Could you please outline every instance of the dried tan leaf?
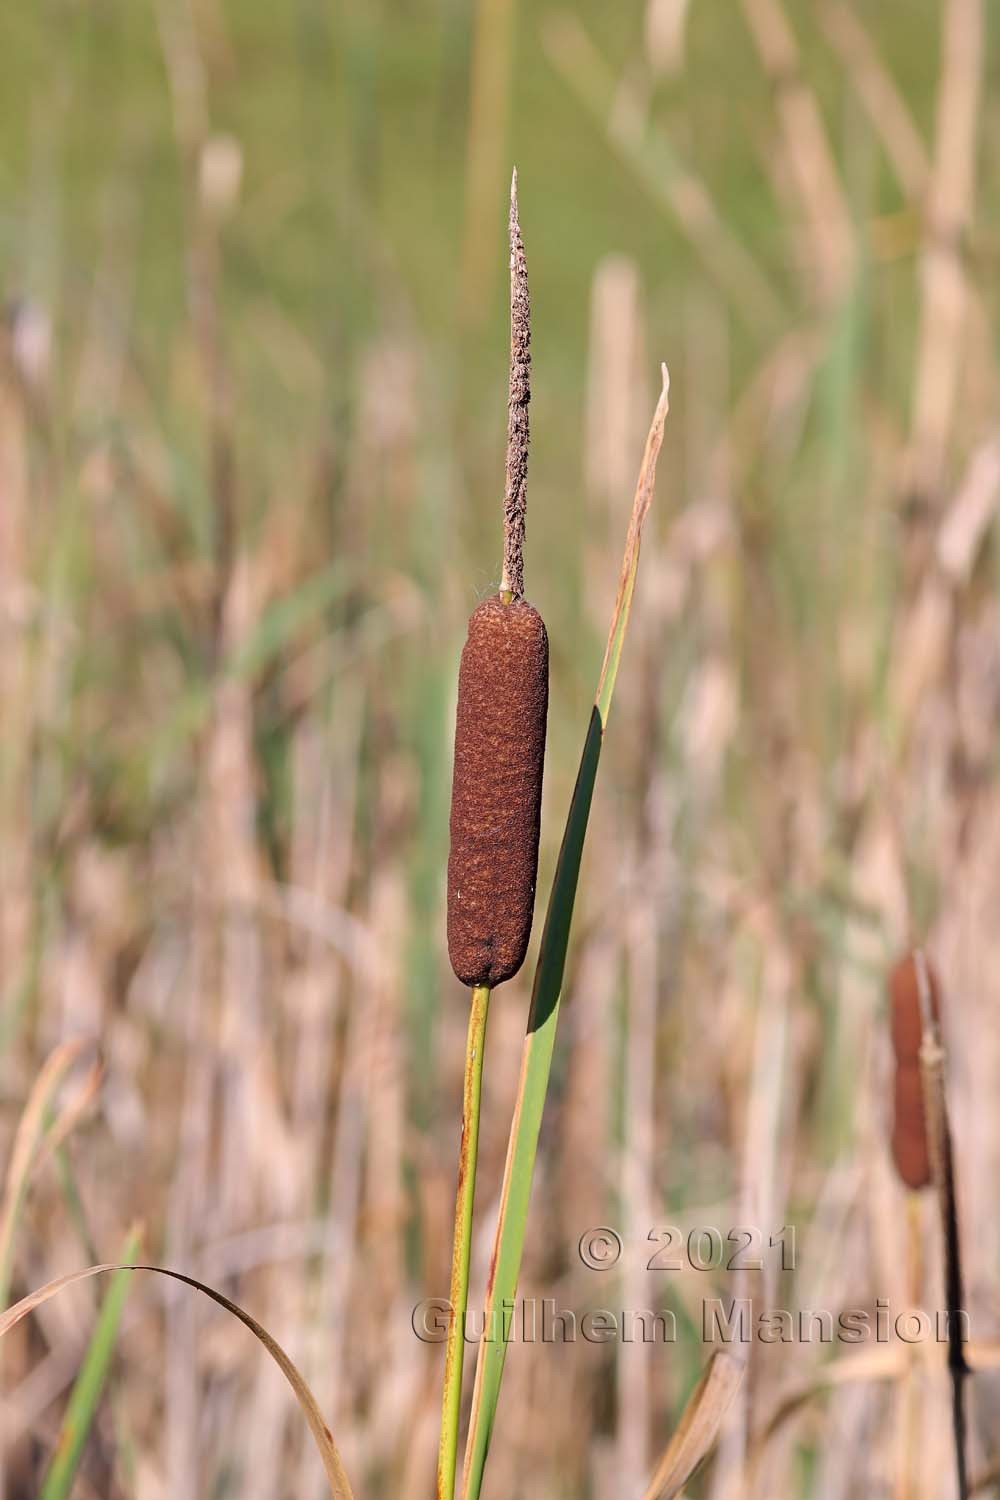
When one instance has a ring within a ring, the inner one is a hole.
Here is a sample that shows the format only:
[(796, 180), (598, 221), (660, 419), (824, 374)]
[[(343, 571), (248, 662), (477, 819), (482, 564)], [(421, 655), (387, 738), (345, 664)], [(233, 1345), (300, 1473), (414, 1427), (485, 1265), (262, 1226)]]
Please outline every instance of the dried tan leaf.
[(28, 1185), (42, 1146), (61, 1143), (79, 1120), (96, 1091), (100, 1075), (99, 1063), (95, 1065), (80, 1091), (54, 1122), (49, 1118), (53, 1102), (61, 1085), (79, 1059), (92, 1044), (86, 1038), (75, 1038), (58, 1045), (49, 1055), (37, 1076), (26, 1103), (17, 1129), (0, 1205), (0, 1302), (6, 1302), (12, 1268), (14, 1238)]
[(684, 1411), (644, 1494), (643, 1500), (674, 1500), (713, 1447), (721, 1423), (737, 1391), (745, 1370), (745, 1362), (729, 1350), (717, 1350), (713, 1354), (686, 1405)]
[(782, 1400), (767, 1422), (754, 1445), (754, 1455), (756, 1460), (782, 1424), (815, 1397), (832, 1388), (853, 1383), (900, 1379), (906, 1370), (907, 1350), (901, 1345), (869, 1349), (861, 1353), (833, 1360), (824, 1366), (805, 1384), (791, 1392)]

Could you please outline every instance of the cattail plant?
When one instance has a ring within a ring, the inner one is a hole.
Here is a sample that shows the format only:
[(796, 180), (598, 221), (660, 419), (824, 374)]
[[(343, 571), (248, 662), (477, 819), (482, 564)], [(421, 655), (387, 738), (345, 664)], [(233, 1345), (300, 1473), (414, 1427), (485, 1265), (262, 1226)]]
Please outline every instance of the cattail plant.
[[(649, 431), (640, 468), (606, 647), (549, 897), (524, 1038), (517, 1097), (512, 1118), (483, 1315), (483, 1327), (493, 1329), (498, 1312), (512, 1305), (516, 1296), (538, 1140), (551, 1066), (581, 861), (604, 738), (628, 625), (638, 568), (643, 527), (652, 501), (658, 459), (669, 403), (669, 376), (662, 366), (662, 387)], [(729, 1369), (717, 1364), (693, 1393), (677, 1433), (682, 1451), (669, 1448), (664, 1458), (675, 1477), (663, 1487), (658, 1469), (651, 1495), (676, 1496), (712, 1442), (735, 1385)], [(480, 1340), (462, 1479), (462, 1500), (478, 1500), (495, 1422), (507, 1345), (507, 1335)]]
[(892, 1042), (895, 1060), (894, 1115), (891, 1143), (894, 1164), (904, 1184), (914, 1193), (934, 1183), (937, 1193), (945, 1248), (945, 1300), (948, 1323), (948, 1364), (952, 1382), (952, 1412), (959, 1498), (964, 1500), (969, 1493), (965, 1447), (964, 1380), (970, 1372), (964, 1353), (961, 1322), (964, 1304), (960, 1238), (955, 1191), (954, 1162), (944, 1083), (944, 1052), (940, 1035), (941, 989), (936, 972), (920, 948), (903, 956), (892, 969), (889, 982)]
[(531, 930), (535, 893), (548, 697), (548, 640), (542, 617), (524, 598), (523, 544), (525, 535), (530, 387), (530, 311), (526, 259), (520, 230), (515, 170), (511, 184), (510, 217), (511, 350), (504, 511), (504, 554), (500, 591), (480, 604), (470, 619), (459, 672), (448, 870), (447, 929), (450, 961), (458, 979), (472, 990), (466, 1062), (437, 1485), (438, 1499), (454, 1495), (457, 1452), (485, 1028), (490, 991), (516, 974), (524, 961)]
[[(455, 975), (472, 990), (466, 1064), (437, 1485), (438, 1500), (454, 1497), (485, 1023), (490, 990), (519, 970), (527, 949), (534, 903), (548, 690), (548, 644), (542, 619), (524, 599), (523, 557), (530, 387), (530, 314), (524, 250), (519, 229), (515, 172), (511, 196), (511, 360), (502, 580), (498, 595), (481, 604), (472, 617), (460, 667), (448, 875), (448, 944)], [(578, 878), (598, 765), (631, 609), (644, 522), (650, 507), (668, 403), (669, 377), (663, 365), (663, 384), (643, 453), (605, 653), (552, 884), (532, 991), (483, 1314), (483, 1328), (493, 1328), (497, 1307), (508, 1308), (516, 1296), (535, 1156), (551, 1064)], [(710, 1362), (658, 1467), (647, 1495), (674, 1496), (680, 1491), (711, 1444), (743, 1369), (728, 1356)], [(478, 1500), (497, 1409), (507, 1334), (480, 1342), (462, 1476), (462, 1500)]]
[[(901, 1180), (911, 1190), (919, 1190), (931, 1184), (932, 1174), (921, 1075), (921, 1047), (924, 1031), (921, 1002), (921, 981), (917, 954), (909, 953), (899, 960), (891, 971), (889, 985), (891, 1037), (895, 1061), (894, 1112), (891, 1145), (893, 1160)], [(935, 1026), (940, 1022), (940, 989), (935, 969), (920, 954), (931, 1013)]]
[[(452, 1314), (447, 1346), (437, 1487), (439, 1497), (454, 1497), (485, 1026), (490, 993), (522, 966), (530, 936), (535, 893), (548, 691), (548, 643), (542, 619), (524, 598), (523, 560), (530, 387), (530, 317), (525, 256), (519, 228), (515, 176), (511, 196), (511, 360), (502, 578), (498, 594), (478, 606), (471, 619), (459, 677), (448, 887), (448, 945), (455, 973), (471, 991), (451, 1286)], [(551, 887), (528, 1014), (484, 1309), (484, 1329), (516, 1296), (539, 1133), (551, 1067), (581, 863), (602, 748), (629, 623), (644, 525), (651, 506), (669, 399), (666, 366), (640, 466), (607, 640)], [(96, 1275), (119, 1274), (67, 1414), (54, 1468), (52, 1500), (66, 1495), (94, 1411), (120, 1309), (122, 1273), (150, 1270), (205, 1294), (250, 1329), (283, 1373), (305, 1417), (324, 1468), (332, 1500), (351, 1500), (352, 1489), (330, 1429), (302, 1373), (263, 1325), (231, 1299), (181, 1270), (134, 1263), (134, 1241), (127, 1242), (122, 1264), (97, 1263), (54, 1279), (0, 1314), (0, 1340), (26, 1316), (63, 1290)], [(653, 1476), (647, 1497), (669, 1500), (680, 1492), (712, 1442), (740, 1377), (741, 1366), (727, 1350), (715, 1352)], [(479, 1499), (497, 1408), (508, 1334), (480, 1343), (463, 1470), (463, 1500)], [(50, 1074), (26, 1111), (0, 1208), (0, 1271), (10, 1272), (13, 1231), (38, 1142), (48, 1128)], [(62, 1139), (62, 1114), (51, 1124), (52, 1139)]]

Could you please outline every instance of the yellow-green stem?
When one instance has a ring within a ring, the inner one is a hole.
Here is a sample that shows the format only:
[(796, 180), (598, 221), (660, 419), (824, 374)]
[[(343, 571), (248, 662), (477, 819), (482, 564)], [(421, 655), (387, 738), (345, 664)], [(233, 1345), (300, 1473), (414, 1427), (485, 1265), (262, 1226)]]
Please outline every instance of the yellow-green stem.
[(449, 1302), (450, 1310), (442, 1401), (442, 1412), (437, 1481), (437, 1500), (453, 1500), (455, 1484), (464, 1356), (464, 1339), (470, 1267), (472, 1221), (476, 1174), (484, 1043), (490, 992), (489, 986), (477, 986), (472, 989), (465, 1069), (461, 1141), (459, 1161)]

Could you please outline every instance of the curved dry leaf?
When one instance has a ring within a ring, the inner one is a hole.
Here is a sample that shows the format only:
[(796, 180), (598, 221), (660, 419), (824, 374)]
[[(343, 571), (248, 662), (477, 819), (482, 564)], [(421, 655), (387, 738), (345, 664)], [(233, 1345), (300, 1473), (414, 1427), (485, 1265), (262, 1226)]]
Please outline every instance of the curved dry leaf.
[(745, 1361), (728, 1350), (715, 1350), (688, 1400), (679, 1422), (644, 1493), (643, 1500), (671, 1500), (678, 1495), (712, 1448), (724, 1417), (737, 1391), (745, 1370)]
[(763, 1449), (783, 1423), (816, 1396), (836, 1386), (854, 1383), (900, 1379), (905, 1371), (908, 1357), (904, 1346), (871, 1349), (830, 1361), (806, 1384), (790, 1393), (781, 1401), (761, 1431), (755, 1445), (758, 1451)]
[(79, 1086), (70, 1097), (46, 1130), (38, 1160), (39, 1165), (48, 1159), (64, 1145), (68, 1138), (87, 1115), (99, 1093), (104, 1075), (104, 1064), (101, 1058), (97, 1057), (82, 1079)]
[(10, 1280), (15, 1232), (29, 1181), (42, 1144), (63, 1141), (75, 1125), (96, 1091), (100, 1077), (100, 1063), (96, 1062), (80, 1092), (53, 1123), (48, 1119), (53, 1100), (61, 1084), (81, 1057), (94, 1044), (86, 1038), (74, 1038), (59, 1045), (47, 1057), (34, 1082), (18, 1124), (0, 1206), (0, 1301), (6, 1302)]
[[(879, 1347), (833, 1360), (823, 1368), (806, 1384), (787, 1395), (779, 1404), (760, 1433), (758, 1444), (765, 1445), (781, 1424), (812, 1399), (835, 1387), (854, 1383), (897, 1380), (902, 1378), (908, 1366), (917, 1355), (921, 1362), (944, 1369), (948, 1360), (945, 1346), (930, 1344), (919, 1348), (898, 1346)], [(966, 1359), (973, 1371), (1000, 1369), (1000, 1343), (982, 1342), (965, 1343)]]
[(644, 448), (629, 522), (616, 599), (595, 699), (604, 728), (606, 724), (631, 608), (632, 595), (635, 583), (643, 526), (651, 506), (656, 481), (657, 461), (661, 449), (669, 406), (670, 377), (667, 365), (661, 362), (661, 389)]
[(307, 1383), (289, 1356), (268, 1331), (247, 1312), (220, 1292), (184, 1273), (153, 1265), (103, 1263), (62, 1276), (37, 1289), (6, 1310), (0, 1318), (0, 1338), (31, 1312), (67, 1287), (101, 1274), (119, 1271), (149, 1271), (183, 1283), (201, 1292), (240, 1320), (261, 1342), (281, 1370), (292, 1389), (310, 1429), (321, 1457), (333, 1500), (353, 1500), (353, 1494), (332, 1435), (323, 1418), (318, 1405)]

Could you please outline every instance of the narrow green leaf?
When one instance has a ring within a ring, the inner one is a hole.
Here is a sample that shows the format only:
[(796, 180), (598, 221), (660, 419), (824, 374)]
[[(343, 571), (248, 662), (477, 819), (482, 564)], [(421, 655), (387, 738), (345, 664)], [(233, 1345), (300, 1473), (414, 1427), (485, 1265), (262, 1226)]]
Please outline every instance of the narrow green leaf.
[(583, 849), (601, 751), (629, 616), (638, 563), (642, 527), (652, 499), (656, 466), (668, 405), (668, 376), (663, 366), (663, 387), (648, 437), (631, 516), (617, 598), (602, 669), (556, 869), (542, 937), (522, 1057), (521, 1074), (510, 1135), (493, 1256), (487, 1285), (484, 1336), (479, 1347), (471, 1418), (464, 1463), (462, 1495), (467, 1500), (478, 1500), (494, 1424), (506, 1353), (505, 1322), (495, 1311), (510, 1306), (516, 1295), (539, 1132), (550, 1073), (564, 971)]
[(339, 560), (323, 571), (306, 580), (292, 593), (275, 600), (265, 609), (251, 635), (229, 664), (233, 675), (242, 678), (250, 678), (268, 666), (299, 634), (343, 595), (349, 586), (351, 576)]
[[(40, 1500), (68, 1500), (82, 1453), (100, 1400), (117, 1336), (131, 1272), (122, 1270), (115, 1272), (66, 1409), (55, 1450), (43, 1482)], [(128, 1235), (119, 1259), (129, 1265), (138, 1253), (141, 1237), (140, 1229), (134, 1228)]]

